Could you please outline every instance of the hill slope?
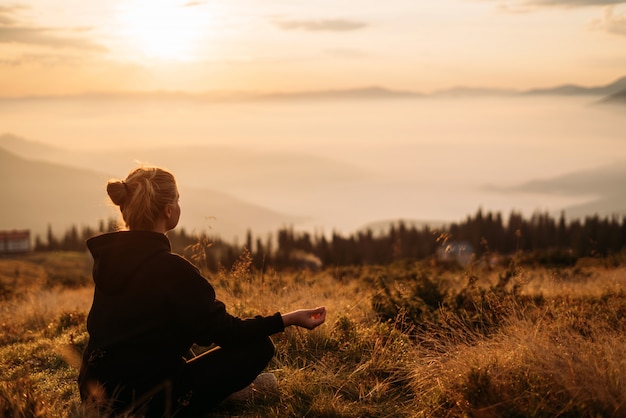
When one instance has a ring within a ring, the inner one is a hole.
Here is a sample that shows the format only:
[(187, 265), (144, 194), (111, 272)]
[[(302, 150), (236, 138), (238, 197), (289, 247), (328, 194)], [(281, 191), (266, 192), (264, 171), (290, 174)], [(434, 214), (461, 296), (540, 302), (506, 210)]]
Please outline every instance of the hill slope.
[(52, 147), (9, 134), (2, 134), (0, 138), (0, 146), (25, 158), (35, 158), (63, 165), (109, 173), (114, 173), (115, 178), (124, 176), (140, 162), (166, 167), (174, 172), (180, 184), (189, 187), (216, 190), (266, 207), (279, 195), (291, 195), (302, 193), (303, 187), (317, 187), (322, 188), (343, 182), (360, 181), (374, 175), (366, 169), (328, 158), (312, 155), (293, 153), (283, 153), (275, 151), (261, 152), (238, 148), (210, 146), (179, 146), (89, 151), (83, 150), (75, 151)]
[(618, 79), (611, 83), (602, 86), (586, 87), (572, 84), (568, 84), (554, 87), (539, 89), (534, 89), (526, 91), (525, 94), (538, 95), (610, 95), (616, 93), (621, 90), (626, 88), (626, 76)]
[[(255, 205), (256, 209), (265, 208), (274, 211), (272, 216), (249, 211), (244, 216), (232, 219), (239, 225), (253, 227), (254, 233), (263, 233), (269, 224), (302, 226), (301, 220), (317, 225), (325, 223), (319, 218), (332, 215), (332, 224), (336, 219), (336, 209), (328, 203), (346, 194), (344, 190), (361, 190), (371, 179), (376, 177), (371, 168), (365, 168), (347, 163), (334, 158), (308, 154), (303, 152), (285, 152), (278, 150), (254, 150), (241, 146), (237, 148), (211, 145), (178, 146), (174, 143), (168, 146), (101, 150), (71, 150), (48, 146), (20, 138), (21, 142), (15, 139), (15, 135), (0, 135), (0, 148), (6, 142), (12, 152), (26, 158), (31, 158), (24, 150), (31, 152), (40, 159), (65, 166), (111, 174), (111, 177), (122, 178), (140, 162), (168, 168), (176, 175), (187, 213), (201, 207), (202, 217), (198, 212), (198, 220), (208, 216), (216, 216), (220, 222), (226, 222), (227, 213), (238, 213), (234, 208), (226, 208), (218, 213), (213, 210), (223, 199), (216, 197), (203, 204), (190, 202), (190, 198), (197, 200), (204, 190), (209, 190)], [(206, 221), (193, 223), (194, 228), (206, 228)], [(220, 233), (223, 238), (231, 236), (230, 232), (224, 234)], [(192, 189), (192, 193), (186, 191)]]
[(507, 190), (508, 191), (528, 193), (555, 194), (571, 196), (587, 196), (589, 200), (585, 203), (563, 208), (569, 218), (580, 218), (590, 215), (596, 214), (600, 216), (626, 215), (626, 195), (622, 192), (623, 186), (626, 182), (626, 166), (622, 163), (609, 165), (590, 170), (583, 170), (574, 172), (548, 179), (533, 180)]
[(616, 104), (625, 105), (626, 103), (626, 88), (625, 88), (605, 98), (600, 102), (604, 103), (611, 104)]
[[(105, 189), (106, 181), (113, 176), (104, 173), (47, 162), (26, 159), (0, 148), (0, 176), (4, 179), (0, 184), (0, 194), (5, 202), (2, 207), (0, 219), (0, 229), (31, 229), (33, 235), (44, 235), (48, 225), (52, 225), (54, 232), (61, 233), (71, 225), (96, 227), (100, 220), (118, 216), (118, 209), (109, 204)], [(248, 227), (256, 233), (272, 231), (286, 223), (294, 222), (295, 218), (252, 205), (225, 194), (205, 189), (197, 189), (181, 186), (180, 190), (182, 198), (183, 212), (179, 226), (191, 231), (206, 231), (228, 240), (236, 236), (242, 237)]]
[(0, 229), (29, 228), (35, 233), (41, 233), (50, 223), (56, 230), (73, 224), (96, 226), (98, 221), (115, 215), (114, 211), (107, 205), (103, 186), (106, 182), (107, 176), (94, 172), (75, 169), (51, 163), (25, 159), (0, 148), (0, 176), (4, 179), (0, 184), (0, 193), (3, 197), (2, 216), (0, 216)]

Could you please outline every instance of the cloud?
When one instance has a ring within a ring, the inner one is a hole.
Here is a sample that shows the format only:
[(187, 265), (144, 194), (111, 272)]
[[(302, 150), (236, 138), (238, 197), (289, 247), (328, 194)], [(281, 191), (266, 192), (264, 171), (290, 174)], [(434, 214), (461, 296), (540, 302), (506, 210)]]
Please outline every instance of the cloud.
[[(44, 46), (55, 48), (70, 48), (93, 51), (107, 51), (105, 47), (86, 39), (68, 36), (58, 35), (64, 31), (61, 29), (38, 27), (34, 27), (22, 25), (14, 16), (25, 7), (21, 6), (0, 6), (0, 43), (14, 43)], [(85, 32), (85, 28), (68, 29), (75, 32)]]
[(286, 30), (324, 31), (333, 31), (338, 32), (353, 31), (363, 29), (369, 26), (368, 24), (364, 22), (341, 19), (322, 19), (318, 20), (274, 20), (273, 23), (280, 28)]
[(183, 7), (189, 7), (202, 6), (208, 4), (204, 1), (197, 1), (191, 0), (193, 1), (185, 2), (187, 3), (183, 4)]
[(551, 7), (574, 8), (599, 6), (608, 6), (620, 4), (626, 4), (626, 0), (509, 0), (505, 1), (499, 0), (487, 0), (490, 1), (497, 1), (499, 10), (511, 13), (528, 13), (540, 7)]
[(60, 65), (68, 66), (69, 65), (78, 65), (80, 60), (76, 57), (63, 55), (39, 54), (24, 54), (16, 58), (0, 59), (0, 66), (11, 67), (16, 67), (33, 64), (46, 67), (54, 67)]
[(0, 25), (11, 25), (15, 23), (16, 23), (16, 21), (12, 16), (13, 13), (23, 7), (13, 6), (0, 6)]
[(626, 36), (626, 14), (618, 14), (615, 9), (616, 5), (626, 4), (626, 0), (519, 0), (521, 1), (500, 2), (498, 6), (501, 10), (510, 13), (526, 13), (531, 12), (539, 7), (561, 7), (570, 8), (591, 6), (604, 7), (604, 17), (592, 21), (589, 25), (589, 29), (604, 31), (615, 35)]
[(626, 14), (616, 15), (614, 11), (614, 5), (606, 8), (603, 18), (595, 20), (590, 25), (591, 29), (602, 30), (612, 34), (626, 36)]
[(361, 50), (346, 48), (335, 48), (326, 50), (326, 53), (330, 55), (335, 57), (352, 59), (363, 58), (367, 56), (367, 54)]
[(568, 7), (596, 6), (600, 6), (613, 5), (617, 4), (626, 3), (626, 0), (528, 0), (524, 2), (529, 5), (561, 6)]
[(54, 35), (55, 29), (35, 28), (12, 26), (0, 26), (0, 43), (18, 43), (45, 46), (55, 48), (71, 48), (95, 51), (106, 51), (107, 49), (102, 46), (85, 39), (57, 36)]

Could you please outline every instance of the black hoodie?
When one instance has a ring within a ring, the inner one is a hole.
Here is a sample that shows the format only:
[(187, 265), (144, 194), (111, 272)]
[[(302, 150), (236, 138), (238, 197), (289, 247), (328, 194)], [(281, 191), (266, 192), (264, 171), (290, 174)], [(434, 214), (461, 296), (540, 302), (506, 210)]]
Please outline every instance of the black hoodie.
[(183, 258), (171, 252), (169, 240), (164, 234), (147, 231), (120, 231), (88, 239), (87, 245), (94, 258), (93, 277), (95, 284), (94, 298), (87, 322), (90, 340), (84, 354), (81, 375), (94, 379), (109, 388), (134, 382), (155, 382), (176, 376), (184, 363), (183, 356), (194, 343), (207, 346), (213, 343), (222, 346), (245, 343), (285, 330), (280, 314), (243, 320), (228, 314), (223, 303), (216, 299), (214, 289), (193, 265)]

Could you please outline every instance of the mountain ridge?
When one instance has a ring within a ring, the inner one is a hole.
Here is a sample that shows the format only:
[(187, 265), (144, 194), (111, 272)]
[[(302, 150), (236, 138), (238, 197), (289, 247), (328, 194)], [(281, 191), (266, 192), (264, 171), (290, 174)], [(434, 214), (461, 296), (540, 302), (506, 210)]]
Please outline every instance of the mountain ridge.
[(501, 187), (487, 186), (486, 189), (501, 193), (522, 193), (557, 194), (576, 197), (576, 196), (585, 197), (586, 202), (565, 207), (561, 210), (570, 218), (580, 218), (594, 214), (601, 216), (626, 215), (626, 196), (621, 191), (623, 186), (626, 182), (626, 165), (622, 162), (618, 162), (591, 169), (584, 169), (545, 179), (537, 179), (528, 181), (513, 187)]
[(585, 86), (571, 83), (539, 88), (522, 89), (461, 85), (454, 87), (441, 89), (428, 93), (403, 89), (394, 89), (378, 85), (332, 89), (326, 89), (285, 92), (276, 91), (270, 92), (246, 91), (208, 91), (196, 92), (159, 90), (145, 91), (88, 92), (71, 95), (0, 96), (0, 101), (57, 100), (170, 100), (193, 101), (216, 101), (220, 102), (237, 101), (291, 100), (354, 99), (389, 99), (463, 96), (540, 95), (612, 95), (626, 88), (626, 75), (607, 84), (595, 86)]
[(0, 148), (6, 143), (6, 148), (28, 159), (30, 154), (20, 154), (26, 148), (40, 159), (78, 168), (91, 168), (110, 173), (116, 173), (115, 178), (124, 176), (140, 162), (150, 165), (161, 166), (174, 172), (180, 184), (199, 189), (209, 188), (262, 207), (271, 207), (270, 196), (278, 194), (296, 196), (302, 192), (303, 186), (323, 188), (332, 185), (358, 181), (374, 177), (375, 173), (366, 168), (325, 157), (303, 154), (272, 151), (263, 152), (218, 146), (180, 146), (89, 151), (81, 150), (67, 150), (45, 146), (37, 148), (37, 143), (11, 134), (0, 135)]
[(534, 89), (527, 90), (524, 94), (537, 95), (553, 94), (564, 95), (611, 95), (618, 92), (626, 87), (626, 76), (623, 76), (608, 84), (599, 86), (586, 87), (575, 84), (566, 84), (554, 87)]
[(626, 104), (626, 88), (625, 88), (621, 90), (608, 96), (601, 100), (601, 103), (606, 104), (617, 104), (621, 105)]

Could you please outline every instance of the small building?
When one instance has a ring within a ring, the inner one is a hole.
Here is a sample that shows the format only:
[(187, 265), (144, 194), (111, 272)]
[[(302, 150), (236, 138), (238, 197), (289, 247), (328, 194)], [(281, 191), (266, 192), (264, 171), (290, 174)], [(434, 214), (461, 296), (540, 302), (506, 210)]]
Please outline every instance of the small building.
[(10, 231), (0, 231), (0, 254), (14, 254), (28, 252), (31, 250), (30, 230), (12, 230)]

